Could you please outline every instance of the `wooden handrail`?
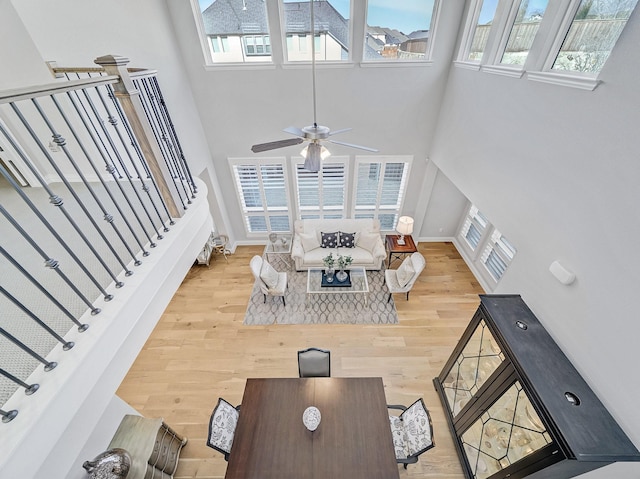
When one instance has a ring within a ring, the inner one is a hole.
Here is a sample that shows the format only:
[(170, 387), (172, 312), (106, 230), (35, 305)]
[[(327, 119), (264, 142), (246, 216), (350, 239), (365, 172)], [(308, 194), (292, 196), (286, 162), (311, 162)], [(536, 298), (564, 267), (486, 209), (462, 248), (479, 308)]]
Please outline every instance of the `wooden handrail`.
[(108, 75), (104, 76), (59, 82), (32, 86), (15, 89), (0, 91), (0, 104), (3, 104), (45, 96), (63, 93), (70, 91), (81, 89), (88, 86), (98, 86), (117, 83), (120, 78), (116, 75)]

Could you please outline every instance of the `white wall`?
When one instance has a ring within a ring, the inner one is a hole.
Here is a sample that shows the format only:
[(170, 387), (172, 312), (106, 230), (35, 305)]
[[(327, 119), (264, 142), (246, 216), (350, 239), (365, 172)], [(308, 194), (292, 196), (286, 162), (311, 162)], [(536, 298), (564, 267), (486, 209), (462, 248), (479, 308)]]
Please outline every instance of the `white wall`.
[[(0, 0), (0, 63), (3, 67), (3, 72), (0, 76), (0, 90), (11, 89), (44, 83), (53, 81), (53, 77), (45, 63), (40, 56), (38, 51), (30, 36), (25, 30), (21, 20), (14, 8), (11, 0)], [(7, 70), (11, 70), (10, 74)]]
[[(377, 147), (380, 155), (413, 155), (415, 159), (405, 203), (407, 212), (417, 208), (412, 204), (422, 200), (421, 187), (425, 169), (422, 159), (427, 157), (443, 94), (463, 3), (444, 1), (439, 27), (441, 35), (434, 51), (435, 63), (431, 66), (413, 66), (373, 67), (354, 65), (334, 67), (317, 64), (317, 123), (335, 129), (350, 127), (354, 130), (339, 136), (341, 141)], [(184, 62), (213, 155), (213, 165), (225, 199), (229, 216), (233, 218), (241, 217), (227, 157), (257, 157), (250, 150), (251, 145), (291, 137), (281, 130), (288, 126), (302, 127), (313, 123), (311, 72), (309, 65), (302, 65), (247, 70), (247, 65), (222, 69), (206, 69), (191, 7), (187, 1), (169, 1), (168, 6)], [(299, 155), (300, 147), (292, 147), (262, 154), (266, 157)], [(349, 155), (354, 159), (359, 150), (331, 145), (333, 155)], [(247, 238), (242, 223), (238, 221), (232, 225), (234, 238)], [(364, 0), (355, 0), (356, 8), (363, 8)]]
[[(640, 9), (636, 9), (600, 77), (604, 82), (593, 92), (500, 76), (453, 67), (431, 157), (445, 174), (517, 248), (517, 255), (495, 293), (520, 293), (636, 445), (640, 446), (640, 418), (634, 398), (639, 395), (637, 337), (640, 332), (635, 302), (640, 279), (640, 258), (636, 253), (640, 224), (639, 202), (640, 152), (640, 90), (637, 83), (640, 76)], [(589, 474), (590, 478), (638, 478), (640, 465), (626, 463)], [(553, 260), (559, 260), (578, 275), (575, 283), (569, 286), (562, 285), (547, 271)]]

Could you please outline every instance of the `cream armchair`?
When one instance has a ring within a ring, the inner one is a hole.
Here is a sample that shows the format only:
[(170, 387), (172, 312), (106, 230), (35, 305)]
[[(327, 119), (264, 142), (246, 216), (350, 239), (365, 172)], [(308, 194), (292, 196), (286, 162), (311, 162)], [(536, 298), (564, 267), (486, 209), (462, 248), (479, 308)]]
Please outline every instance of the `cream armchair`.
[(253, 274), (260, 287), (264, 297), (265, 304), (267, 296), (278, 296), (282, 297), (283, 305), (286, 306), (285, 297), (285, 293), (287, 286), (287, 272), (278, 272), (266, 261), (261, 257), (257, 255), (250, 260), (250, 267)]
[(396, 270), (385, 270), (385, 282), (389, 290), (388, 303), (394, 293), (405, 293), (408, 301), (410, 291), (421, 273), (426, 266), (426, 262), (424, 258), (419, 252), (415, 252), (404, 260), (401, 266)]

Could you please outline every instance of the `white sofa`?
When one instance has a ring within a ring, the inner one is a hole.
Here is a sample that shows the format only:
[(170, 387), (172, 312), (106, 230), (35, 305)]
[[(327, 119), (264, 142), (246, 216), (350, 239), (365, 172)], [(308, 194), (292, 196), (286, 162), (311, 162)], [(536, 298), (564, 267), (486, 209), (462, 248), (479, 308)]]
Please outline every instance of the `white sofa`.
[[(324, 268), (323, 258), (331, 252), (335, 255), (349, 256), (353, 258), (352, 266), (360, 266), (368, 270), (380, 270), (387, 254), (380, 233), (380, 224), (378, 220), (370, 219), (307, 219), (295, 221), (294, 230), (294, 236), (291, 255), (295, 263), (296, 270), (300, 271), (312, 268)], [(321, 247), (321, 233), (336, 233), (334, 232), (355, 233), (355, 247), (349, 248), (344, 247), (330, 248)], [(315, 241), (310, 237), (315, 236)]]

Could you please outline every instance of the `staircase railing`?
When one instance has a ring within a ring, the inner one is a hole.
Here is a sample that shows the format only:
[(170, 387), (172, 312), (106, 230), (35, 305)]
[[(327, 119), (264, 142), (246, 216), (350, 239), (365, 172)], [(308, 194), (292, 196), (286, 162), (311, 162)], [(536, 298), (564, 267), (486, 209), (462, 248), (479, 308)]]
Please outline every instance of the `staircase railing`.
[(23, 387), (25, 395), (31, 395), (48, 384), (28, 384), (30, 374), (40, 366), (54, 374), (57, 362), (45, 359), (57, 344), (68, 352), (75, 344), (63, 338), (74, 326), (82, 333), (89, 328), (89, 318), (102, 312), (95, 304), (98, 298), (105, 308), (136, 269), (170, 231), (175, 220), (183, 216), (198, 193), (154, 71), (126, 68), (128, 60), (122, 57), (107, 56), (96, 59), (99, 68), (54, 68), (55, 74), (64, 78), (51, 84), (0, 93), (0, 414), (3, 423), (13, 420), (19, 413), (17, 407), (6, 412), (2, 406)]

